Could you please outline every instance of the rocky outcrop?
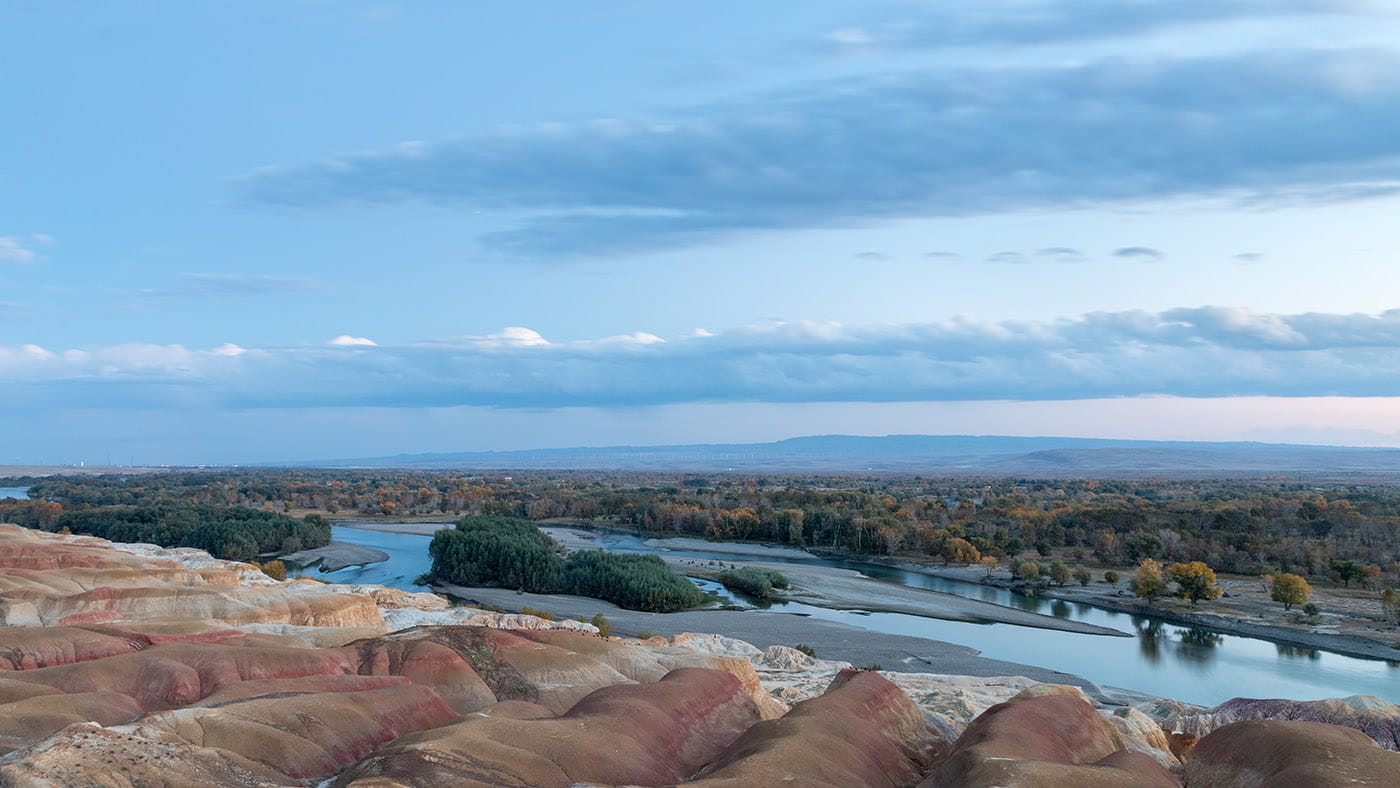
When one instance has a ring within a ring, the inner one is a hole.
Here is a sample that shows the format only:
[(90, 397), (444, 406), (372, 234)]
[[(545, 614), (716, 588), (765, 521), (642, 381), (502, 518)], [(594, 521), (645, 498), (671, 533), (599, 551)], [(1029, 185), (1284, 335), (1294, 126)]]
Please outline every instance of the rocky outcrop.
[(922, 712), (898, 687), (877, 673), (843, 670), (824, 694), (799, 704), (781, 718), (760, 722), (752, 727), (690, 785), (706, 788), (741, 788), (771, 785), (798, 785), (816, 788), (891, 788), (914, 785), (927, 771), (946, 744), (925, 724)]
[(1113, 727), (1083, 698), (1054, 691), (1033, 693), (995, 706), (974, 720), (953, 745), (947, 758), (921, 786), (928, 788), (950, 788), (958, 786), (987, 786), (1053, 788), (1061, 785), (1067, 788), (1170, 788), (1180, 785), (1169, 771), (1145, 754), (1122, 749)]
[(214, 748), (193, 746), (180, 742), (155, 741), (130, 732), (90, 725), (76, 725), (0, 763), (0, 786), (7, 788), (131, 788), (136, 785), (145, 788), (278, 788), (305, 785), (301, 781), (231, 752)]
[(375, 753), (347, 771), (335, 785), (365, 788), (386, 779), (413, 786), (532, 786), (560, 788), (575, 784), (662, 786), (679, 783), (715, 759), (759, 719), (757, 710), (732, 675), (716, 670), (685, 668), (672, 671), (655, 684), (614, 686), (591, 693), (558, 718), (542, 706), (524, 703), (500, 704), (469, 716), (459, 723), (408, 737)]
[(1193, 749), (1184, 770), (1185, 785), (1189, 788), (1262, 788), (1266, 786), (1307, 786), (1311, 788), (1400, 786), (1400, 755), (1381, 748), (1373, 739), (1351, 728), (1314, 722), (1284, 721), (1249, 721), (1226, 725), (1200, 740)]

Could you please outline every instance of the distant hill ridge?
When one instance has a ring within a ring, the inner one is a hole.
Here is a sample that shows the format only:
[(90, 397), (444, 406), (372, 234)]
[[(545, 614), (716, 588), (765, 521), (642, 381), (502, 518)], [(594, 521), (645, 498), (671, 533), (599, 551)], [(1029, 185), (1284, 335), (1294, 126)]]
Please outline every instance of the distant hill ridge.
[(904, 472), (1048, 475), (1110, 475), (1256, 473), (1400, 473), (1400, 449), (1247, 442), (1211, 442), (1124, 440), (1085, 438), (952, 435), (900, 435), (878, 436), (824, 435), (797, 437), (768, 443), (582, 447), (502, 451), (407, 454), (383, 457), (284, 463), (293, 466), (330, 468), (477, 469), (823, 472)]

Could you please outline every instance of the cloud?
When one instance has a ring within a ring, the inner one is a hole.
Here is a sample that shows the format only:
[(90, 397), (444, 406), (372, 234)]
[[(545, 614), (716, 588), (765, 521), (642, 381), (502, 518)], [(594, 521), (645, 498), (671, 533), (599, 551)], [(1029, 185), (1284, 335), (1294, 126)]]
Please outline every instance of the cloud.
[(1040, 249), (1034, 253), (1036, 257), (1041, 258), (1048, 259), (1055, 262), (1070, 263), (1076, 263), (1081, 262), (1086, 258), (1082, 251), (1073, 248), (1063, 247), (1049, 247)]
[(134, 344), (89, 349), (53, 350), (31, 345), (0, 350), (0, 409), (16, 411), (41, 407), (181, 408), (429, 407), (467, 405), (504, 408), (607, 407), (704, 402), (829, 402), (1053, 400), (1160, 395), (1191, 397), (1264, 396), (1391, 396), (1400, 389), (1400, 309), (1380, 314), (1263, 314), (1237, 308), (1203, 307), (1160, 312), (1099, 312), (1053, 321), (977, 321), (961, 318), (930, 323), (850, 326), (826, 322), (777, 323), (664, 338), (642, 332), (591, 340), (550, 341), (526, 327), (440, 342), (375, 347), (366, 353), (328, 346), (246, 348), (228, 344), (209, 350)]
[(173, 290), (161, 294), (174, 295), (191, 295), (225, 297), (241, 297), (312, 292), (325, 289), (325, 284), (317, 280), (308, 278), (258, 275), (247, 276), (239, 275), (202, 274), (181, 274), (181, 284)]
[(342, 346), (346, 347), (361, 346), (367, 346), (371, 347), (379, 345), (374, 340), (364, 337), (358, 337), (342, 334), (328, 341), (327, 344), (334, 346)]
[(1312, 17), (1318, 15), (1393, 16), (1394, 10), (1383, 3), (1360, 0), (1124, 0), (945, 0), (924, 9), (921, 13), (889, 21), (834, 30), (824, 36), (819, 48), (834, 55), (966, 47), (1039, 45), (1112, 38), (1137, 37), (1180, 26), (1226, 23), (1252, 19)]
[(953, 252), (943, 251), (935, 251), (924, 254), (925, 258), (944, 261), (952, 261), (962, 259), (962, 255)]
[(19, 302), (7, 301), (0, 301), (0, 321), (7, 321), (21, 319), (28, 308), (27, 305)]
[(0, 262), (31, 263), (38, 259), (38, 254), (28, 247), (34, 244), (43, 244), (52, 243), (53, 239), (46, 235), (34, 235), (26, 239), (20, 236), (0, 236)]
[(1009, 251), (1003, 251), (991, 255), (986, 258), (984, 262), (1007, 264), (1023, 264), (1027, 262), (1027, 257), (1023, 254), (1019, 252)]
[(1270, 200), (1366, 198), (1400, 183), (1400, 81), (1357, 77), (1400, 72), (1400, 54), (1320, 50), (1044, 66), (945, 69), (825, 82), (676, 112), (665, 118), (555, 125), (451, 142), (403, 146), (308, 164), (261, 169), (236, 180), (243, 198), (263, 206), (360, 207), (416, 201), (471, 211), (494, 211), (527, 216), (514, 227), (480, 238), (486, 250), (505, 257), (542, 258), (630, 253), (706, 244), (736, 233), (867, 224), (893, 218), (963, 215), (1112, 204), (1181, 196), (1223, 196), (1268, 206)]
[(1146, 262), (1159, 262), (1165, 259), (1166, 255), (1163, 251), (1154, 248), (1138, 246), (1117, 248), (1111, 253), (1115, 257), (1128, 260)]
[(1251, 252), (1233, 255), (1232, 260), (1240, 265), (1248, 265), (1260, 262), (1264, 259), (1263, 253)]
[(893, 259), (888, 255), (883, 253), (872, 251), (866, 251), (855, 254), (854, 257), (861, 260), (876, 262), (885, 262)]

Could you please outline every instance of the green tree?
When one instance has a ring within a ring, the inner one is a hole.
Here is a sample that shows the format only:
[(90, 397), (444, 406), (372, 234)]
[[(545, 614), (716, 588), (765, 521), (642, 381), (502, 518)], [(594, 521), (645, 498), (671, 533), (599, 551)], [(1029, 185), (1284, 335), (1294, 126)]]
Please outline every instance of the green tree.
[(1302, 605), (1308, 602), (1312, 589), (1305, 579), (1295, 574), (1283, 573), (1272, 576), (1270, 592), (1272, 600), (1283, 604), (1286, 612), (1294, 605)]
[(1143, 558), (1139, 565), (1131, 585), (1131, 589), (1135, 595), (1144, 599), (1150, 603), (1165, 595), (1167, 591), (1167, 581), (1163, 576), (1161, 564), (1150, 558)]
[(1360, 581), (1366, 577), (1365, 567), (1357, 561), (1352, 560), (1334, 561), (1331, 566), (1332, 571), (1344, 584), (1348, 588), (1351, 581)]
[(1051, 562), (1049, 569), (1049, 574), (1050, 580), (1059, 586), (1063, 586), (1071, 579), (1071, 573), (1068, 567), (1060, 559), (1056, 559)]
[(598, 629), (600, 636), (606, 638), (610, 636), (610, 624), (604, 614), (600, 612), (593, 616), (591, 622), (594, 627)]
[(1212, 599), (1219, 596), (1224, 592), (1216, 586), (1216, 579), (1214, 571), (1201, 561), (1171, 564), (1167, 570), (1169, 575), (1178, 585), (1176, 596), (1190, 601), (1194, 608), (1201, 599)]
[(1107, 570), (1104, 574), (1104, 582), (1105, 582), (1111, 585), (1116, 585), (1120, 579), (1119, 573), (1113, 570)]
[(1016, 575), (1030, 583), (1034, 583), (1040, 579), (1040, 568), (1038, 564), (1032, 561), (1026, 561), (1017, 566)]
[(1092, 577), (1088, 569), (1082, 566), (1077, 566), (1073, 571), (1072, 575), (1075, 580), (1081, 586), (1087, 586), (1091, 582)]

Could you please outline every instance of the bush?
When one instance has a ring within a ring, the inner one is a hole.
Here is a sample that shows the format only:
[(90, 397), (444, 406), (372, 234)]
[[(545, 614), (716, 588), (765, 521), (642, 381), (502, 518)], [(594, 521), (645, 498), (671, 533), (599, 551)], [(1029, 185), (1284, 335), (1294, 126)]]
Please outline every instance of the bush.
[(590, 623), (599, 631), (600, 636), (605, 637), (609, 637), (611, 633), (610, 624), (604, 614), (598, 612), (592, 618)]
[(717, 575), (717, 580), (727, 588), (765, 599), (771, 597), (773, 589), (784, 589), (789, 587), (789, 580), (782, 574), (774, 570), (752, 567), (726, 570)]
[(810, 657), (815, 658), (817, 655), (815, 650), (812, 646), (805, 644), (797, 644), (792, 648)]
[(1104, 582), (1114, 586), (1119, 582), (1120, 578), (1119, 574), (1113, 570), (1109, 570), (1104, 573)]
[(550, 611), (541, 609), (536, 609), (529, 606), (522, 606), (521, 615), (530, 615), (548, 621), (554, 621), (555, 617)]
[(262, 564), (254, 563), (264, 574), (278, 581), (285, 580), (286, 576), (286, 566), (281, 560), (273, 560)]

